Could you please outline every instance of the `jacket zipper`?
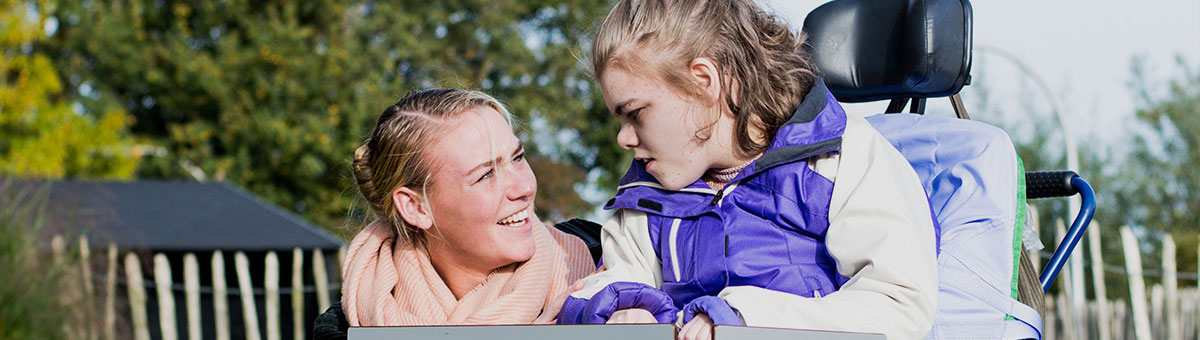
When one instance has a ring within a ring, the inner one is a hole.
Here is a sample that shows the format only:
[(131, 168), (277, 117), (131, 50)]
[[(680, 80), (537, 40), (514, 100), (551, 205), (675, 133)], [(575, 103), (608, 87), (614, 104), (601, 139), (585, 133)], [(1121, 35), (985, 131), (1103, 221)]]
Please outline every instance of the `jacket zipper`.
[[(669, 236), (670, 248), (670, 252), (672, 263), (672, 272), (677, 282), (682, 282), (678, 251), (678, 230), (681, 222), (681, 218), (674, 218), (671, 227)], [(736, 187), (737, 183), (730, 183), (720, 190), (717, 190), (713, 199), (710, 203), (710, 206), (719, 206), (724, 196), (725, 189), (732, 190)], [(640, 185), (644, 185), (659, 188), (663, 188), (659, 185), (645, 182), (640, 183), (636, 182), (620, 186), (619, 189)], [(728, 237), (726, 234), (724, 249), (725, 255), (728, 256)], [(703, 192), (702, 190), (681, 190), (679, 191)]]
[(720, 190), (718, 190), (710, 203), (710, 206), (716, 206), (721, 200), (723, 196), (724, 189)]

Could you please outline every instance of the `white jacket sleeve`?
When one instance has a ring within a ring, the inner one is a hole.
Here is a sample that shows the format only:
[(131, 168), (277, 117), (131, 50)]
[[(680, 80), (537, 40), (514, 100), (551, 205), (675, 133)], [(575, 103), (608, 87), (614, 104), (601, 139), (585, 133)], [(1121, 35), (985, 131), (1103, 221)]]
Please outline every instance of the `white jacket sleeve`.
[(903, 156), (861, 117), (848, 117), (841, 153), (810, 163), (818, 172), (835, 181), (829, 211), (830, 223), (825, 241), (828, 251), (836, 262), (838, 272), (850, 279), (839, 290), (824, 297), (808, 298), (757, 287), (741, 286), (727, 288), (718, 294), (739, 311), (748, 326), (754, 326), (880, 333), (891, 339), (923, 339), (932, 327), (938, 289), (935, 233), (926, 196), (919, 179)]
[(631, 282), (642, 283), (656, 288), (662, 285), (661, 263), (657, 257), (649, 234), (647, 218), (644, 212), (630, 209), (620, 209), (602, 226), (601, 237), (603, 271), (590, 275), (584, 279), (586, 287), (570, 295), (579, 298), (591, 298), (598, 291), (615, 282)]

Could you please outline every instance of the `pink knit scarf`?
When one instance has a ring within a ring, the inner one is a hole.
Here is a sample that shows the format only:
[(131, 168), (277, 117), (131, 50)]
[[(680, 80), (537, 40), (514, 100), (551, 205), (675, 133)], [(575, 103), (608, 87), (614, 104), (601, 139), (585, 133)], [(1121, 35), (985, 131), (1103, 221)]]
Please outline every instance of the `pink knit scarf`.
[(575, 281), (595, 270), (585, 245), (577, 238), (539, 223), (533, 229), (535, 252), (530, 260), (500, 268), (490, 274), (484, 282), (457, 300), (433, 267), (424, 247), (414, 247), (408, 242), (396, 242), (395, 233), (389, 223), (376, 220), (357, 235), (350, 245), (343, 264), (343, 307), (350, 326), (470, 325), (529, 324)]

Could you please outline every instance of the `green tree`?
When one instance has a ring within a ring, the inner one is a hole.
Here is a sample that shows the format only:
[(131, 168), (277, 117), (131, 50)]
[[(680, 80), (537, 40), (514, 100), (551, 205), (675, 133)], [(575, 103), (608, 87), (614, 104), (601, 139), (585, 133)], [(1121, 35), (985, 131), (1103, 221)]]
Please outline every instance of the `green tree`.
[[(1146, 79), (1142, 70), (1143, 63), (1135, 59), (1131, 74), (1134, 79), (1130, 87), (1141, 107), (1125, 126), (1118, 127), (1097, 136), (1123, 136), (1126, 131), (1131, 139), (1084, 141), (1080, 143), (1080, 167), (1078, 171), (1095, 189), (1097, 204), (1095, 219), (1089, 230), (1090, 235), (1100, 230), (1102, 236), (1101, 249), (1104, 263), (1120, 267), (1124, 262), (1122, 244), (1118, 231), (1121, 226), (1135, 227), (1142, 243), (1143, 266), (1154, 270), (1161, 261), (1161, 238), (1168, 233), (1176, 240), (1178, 268), (1183, 271), (1196, 271), (1196, 249), (1198, 245), (1197, 227), (1200, 223), (1200, 174), (1194, 170), (1200, 166), (1200, 76), (1182, 62), (1176, 79), (1162, 80)], [(1021, 115), (1027, 118), (996, 123), (1014, 134), (1014, 141), (1027, 169), (1048, 170), (1065, 168), (1057, 123), (1046, 109), (1026, 104)], [(1065, 198), (1030, 201), (1039, 208), (1042, 241), (1051, 252), (1058, 242), (1052, 228), (1058, 219), (1071, 223)], [(1107, 288), (1110, 299), (1128, 296), (1127, 279), (1110, 273)], [(984, 100), (987, 113), (994, 113), (996, 108), (985, 104), (989, 95), (985, 81), (972, 86)], [(1087, 248), (1076, 248), (1076, 256), (1090, 257), (1083, 253)], [(1154, 277), (1146, 277), (1152, 283), (1159, 281)], [(1023, 97), (1037, 97), (1033, 92)]]
[(133, 174), (136, 162), (131, 150), (132, 142), (125, 131), (130, 117), (118, 107), (100, 105), (96, 110), (84, 111), (74, 109), (71, 101), (64, 98), (58, 74), (49, 59), (35, 45), (45, 39), (46, 2), (33, 2), (13, 0), (0, 0), (0, 174), (17, 176), (50, 178), (73, 177), (126, 178)]
[[(1135, 135), (1128, 158), (1120, 164), (1122, 184), (1115, 204), (1122, 223), (1143, 228), (1153, 243), (1158, 243), (1163, 234), (1170, 234), (1176, 240), (1179, 269), (1195, 272), (1197, 260), (1195, 250), (1200, 243), (1197, 237), (1200, 224), (1200, 164), (1200, 73), (1196, 73), (1185, 63), (1180, 61), (1176, 78), (1164, 82), (1143, 79), (1142, 62), (1135, 60), (1133, 64), (1134, 82), (1132, 87), (1138, 94), (1142, 108), (1137, 111), (1137, 119), (1141, 128)], [(1160, 255), (1157, 251), (1148, 255), (1156, 259)]]
[[(608, 1), (503, 0), (407, 1), (156, 1), (136, 0), (113, 2), (62, 0), (53, 14), (60, 25), (50, 44), (72, 94), (89, 88), (96, 105), (120, 105), (137, 117), (131, 131), (159, 146), (159, 157), (143, 161), (138, 176), (157, 178), (203, 177), (239, 183), (255, 193), (326, 226), (341, 226), (348, 213), (359, 215), (364, 211), (348, 168), (352, 152), (363, 140), (381, 111), (410, 90), (437, 86), (473, 88), (489, 92), (509, 104), (523, 125), (521, 136), (533, 153), (546, 159), (535, 163), (543, 189), (538, 195), (542, 214), (575, 216), (591, 209), (567, 183), (553, 183), (581, 178), (592, 169), (601, 169), (601, 179), (613, 183), (623, 161), (612, 140), (615, 130), (577, 58), (594, 22), (608, 10)], [(543, 129), (528, 129), (529, 123), (544, 123)]]

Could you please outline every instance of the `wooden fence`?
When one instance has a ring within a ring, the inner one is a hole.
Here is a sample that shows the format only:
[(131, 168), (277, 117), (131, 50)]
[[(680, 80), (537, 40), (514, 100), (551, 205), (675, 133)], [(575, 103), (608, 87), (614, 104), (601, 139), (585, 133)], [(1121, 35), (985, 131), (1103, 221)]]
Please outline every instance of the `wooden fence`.
[[(1044, 339), (1080, 340), (1084, 339), (1115, 340), (1133, 339), (1140, 340), (1160, 339), (1169, 340), (1200, 339), (1200, 283), (1195, 272), (1179, 272), (1176, 263), (1176, 248), (1172, 237), (1167, 234), (1163, 239), (1161, 252), (1162, 264), (1153, 274), (1161, 277), (1161, 284), (1155, 284), (1147, 289), (1144, 277), (1149, 276), (1142, 263), (1143, 246), (1128, 226), (1120, 228), (1120, 237), (1124, 258), (1124, 269), (1104, 264), (1100, 250), (1101, 228), (1093, 224), (1086, 234), (1087, 242), (1077, 247), (1071, 262), (1059, 277), (1060, 295), (1046, 297), (1046, 312), (1043, 316)], [(1106, 296), (1106, 282), (1118, 280), (1127, 280), (1130, 300), (1120, 299), (1109, 300)], [(1087, 299), (1083, 280), (1091, 281), (1092, 299)], [(1075, 259), (1085, 257), (1081, 254), (1086, 247), (1090, 263), (1086, 264)], [(1191, 282), (1197, 286), (1181, 288), (1177, 285), (1181, 281)], [(1090, 275), (1083, 275), (1085, 267), (1090, 267)], [(1058, 234), (1063, 234), (1060, 222)], [(1114, 273), (1106, 277), (1105, 272)]]
[[(280, 287), (280, 267), (278, 254), (274, 251), (266, 252), (261, 265), (261, 285), (257, 286), (251, 271), (252, 264), (245, 252), (237, 251), (232, 254), (236, 275), (236, 287), (228, 287), (225, 253), (218, 250), (209, 255), (211, 274), (209, 287), (201, 287), (200, 259), (192, 252), (182, 255), (182, 268), (173, 268), (166, 254), (156, 253), (151, 257), (153, 282), (146, 282), (142, 266), (144, 262), (136, 252), (127, 252), (122, 256), (116, 246), (111, 244), (104, 248), (105, 259), (92, 259), (88, 239), (80, 237), (76, 246), (69, 248), (61, 236), (54, 236), (51, 244), (56, 257), (79, 256), (81, 292), (68, 295), (75, 307), (82, 303), (89, 314), (98, 311), (100, 322), (88, 322), (66, 327), (67, 334), (76, 339), (118, 339), (131, 338), (139, 340), (159, 339), (174, 340), (186, 333), (187, 339), (252, 339), (282, 340), (281, 320), (286, 312), (290, 317), (292, 339), (304, 339), (312, 324), (311, 317), (305, 317), (306, 294), (315, 294), (317, 314), (331, 305), (331, 293), (340, 290), (340, 283), (330, 281), (325, 252), (316, 249), (306, 252), (298, 247), (291, 252), (291, 287)], [(237, 295), (242, 320), (231, 320), (230, 295)], [(202, 292), (211, 295), (211, 313), (202, 313)], [(183, 301), (176, 301), (177, 279), (182, 279)], [(289, 310), (281, 310), (281, 294), (290, 297)], [(305, 286), (305, 268), (311, 268), (312, 286)], [(93, 267), (103, 267), (103, 277), (93, 277)], [(157, 312), (157, 328), (150, 324), (150, 312)], [(344, 257), (345, 246), (337, 251), (337, 267)], [(242, 322), (241, 332), (235, 332), (230, 322)], [(95, 293), (93, 283), (103, 283), (102, 294)], [(117, 287), (119, 281), (125, 284), (124, 301)], [(177, 303), (183, 304), (185, 312), (178, 313)], [(213, 327), (203, 327), (206, 317)], [(303, 265), (306, 258), (311, 260), (311, 267)], [(260, 325), (260, 316), (265, 316), (265, 323)], [(153, 305), (147, 294), (154, 294)], [(122, 326), (118, 320), (129, 322)], [(260, 306), (258, 296), (264, 301)]]

